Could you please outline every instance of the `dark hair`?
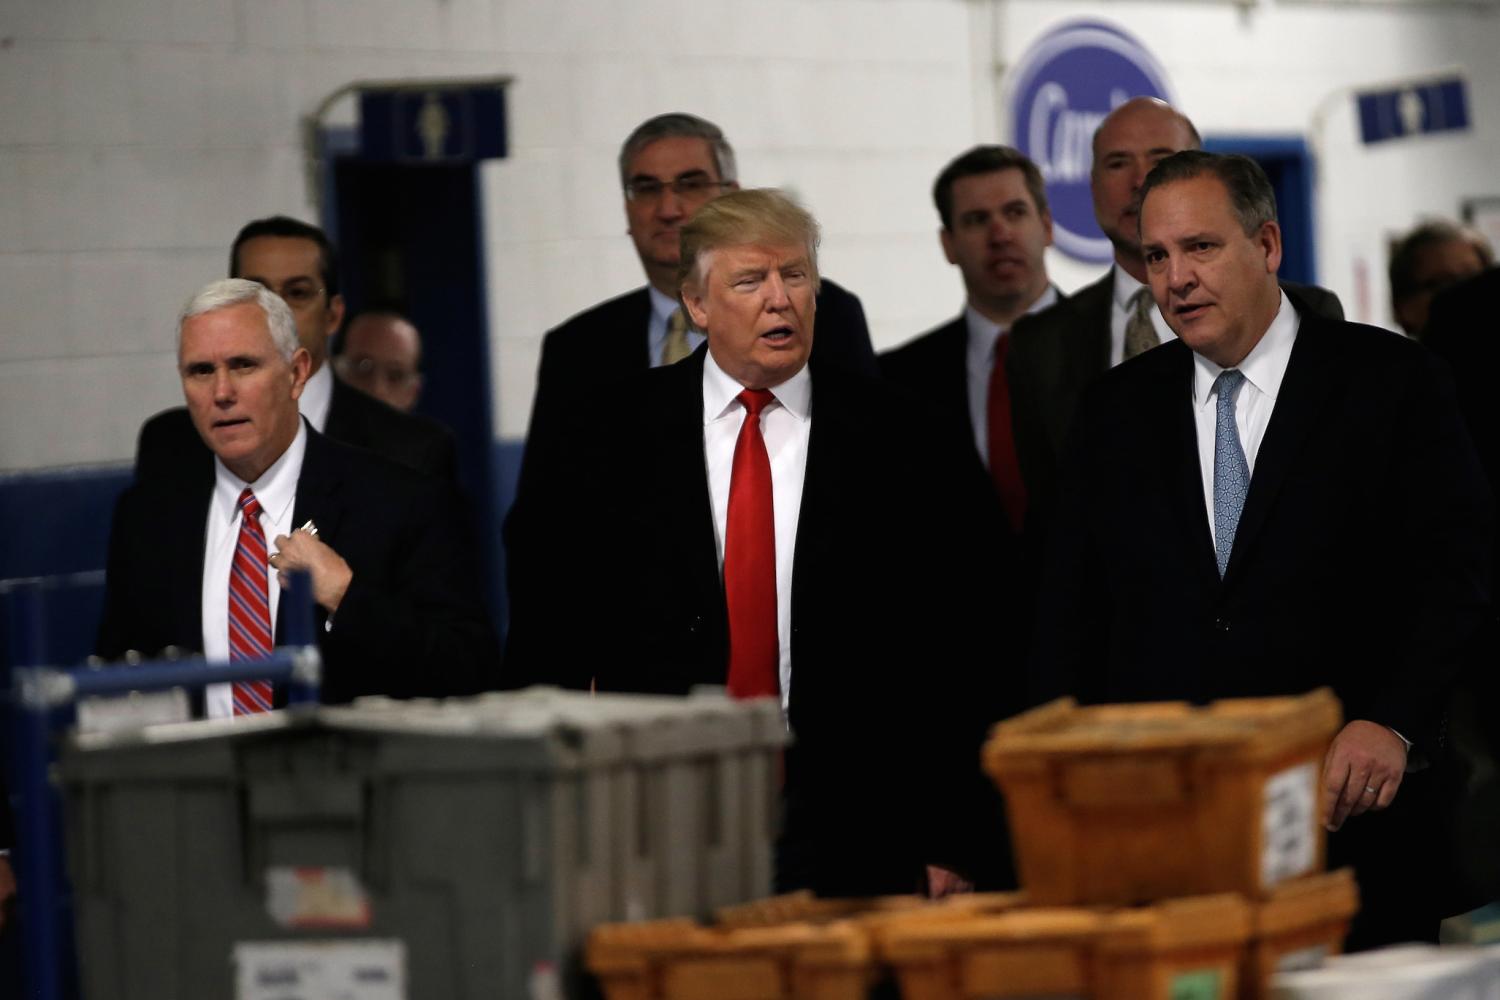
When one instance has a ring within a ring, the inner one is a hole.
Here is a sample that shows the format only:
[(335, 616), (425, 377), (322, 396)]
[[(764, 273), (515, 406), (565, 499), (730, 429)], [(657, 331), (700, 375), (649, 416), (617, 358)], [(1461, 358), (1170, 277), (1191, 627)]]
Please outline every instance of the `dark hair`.
[(1214, 177), (1222, 183), (1230, 195), (1232, 208), (1245, 234), (1252, 237), (1268, 222), (1275, 222), (1277, 218), (1275, 195), (1268, 179), (1260, 165), (1248, 157), (1237, 154), (1219, 154), (1196, 150), (1184, 150), (1163, 158), (1151, 169), (1142, 185), (1139, 202), (1143, 207), (1151, 191), (1158, 187), (1207, 175)]
[(1396, 243), (1391, 253), (1388, 276), (1393, 301), (1398, 301), (1412, 295), (1433, 289), (1419, 286), (1417, 279), (1418, 262), (1425, 250), (1456, 241), (1472, 247), (1482, 267), (1489, 267), (1493, 262), (1488, 244), (1478, 232), (1443, 220), (1429, 220), (1419, 225)]
[(681, 112), (657, 115), (640, 125), (626, 138), (619, 155), (619, 168), (622, 185), (628, 185), (630, 181), (629, 171), (631, 162), (645, 147), (659, 140), (670, 138), (695, 138), (705, 140), (709, 145), (720, 181), (737, 182), (735, 155), (721, 129), (715, 124), (697, 116)]
[(320, 278), (328, 299), (339, 293), (337, 251), (326, 235), (320, 228), (286, 216), (278, 215), (252, 221), (240, 230), (232, 245), (229, 263), (229, 277), (241, 277), (238, 261), (238, 254), (243, 244), (249, 240), (265, 236), (305, 239), (317, 244), (320, 254), (319, 266)]
[(997, 145), (975, 146), (949, 163), (938, 176), (933, 186), (933, 198), (945, 229), (952, 230), (953, 185), (958, 179), (1012, 169), (1020, 170), (1038, 213), (1045, 214), (1049, 211), (1044, 181), (1038, 168), (1026, 155), (1012, 147)]

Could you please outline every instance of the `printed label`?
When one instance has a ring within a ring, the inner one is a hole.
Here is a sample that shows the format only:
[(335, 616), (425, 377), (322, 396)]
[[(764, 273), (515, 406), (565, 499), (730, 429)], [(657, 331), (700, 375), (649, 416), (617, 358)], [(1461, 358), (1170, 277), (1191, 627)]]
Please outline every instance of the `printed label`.
[(1318, 770), (1315, 764), (1307, 763), (1284, 770), (1267, 780), (1264, 791), (1261, 857), (1261, 888), (1269, 888), (1284, 880), (1311, 872), (1316, 860), (1317, 832), (1316, 801)]
[(368, 940), (360, 941), (290, 942), (236, 942), (233, 953), (237, 1000), (407, 1000), (404, 943), (398, 940)]
[(120, 696), (99, 696), (82, 699), (77, 706), (77, 729), (85, 733), (104, 733), (141, 728), (152, 725), (189, 721), (190, 713), (186, 692), (179, 688), (155, 692), (135, 692)]
[(1325, 945), (1319, 945), (1286, 953), (1276, 962), (1275, 972), (1288, 972), (1301, 971), (1320, 967), (1329, 955), (1329, 948)]
[(355, 875), (345, 868), (299, 867), (270, 867), (265, 871), (267, 911), (276, 924), (286, 928), (367, 928), (371, 922), (371, 909), (368, 895)]
[(1177, 974), (1171, 980), (1169, 992), (1170, 1000), (1227, 1000), (1223, 990), (1221, 973), (1215, 969), (1200, 969)]

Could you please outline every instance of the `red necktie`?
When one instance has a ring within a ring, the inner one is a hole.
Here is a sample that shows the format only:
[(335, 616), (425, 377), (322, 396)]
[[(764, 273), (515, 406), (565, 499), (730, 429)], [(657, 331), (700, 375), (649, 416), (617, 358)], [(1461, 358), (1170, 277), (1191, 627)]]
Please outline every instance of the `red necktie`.
[[(241, 513), (241, 524), (230, 574), (228, 608), (230, 663), (270, 656), (273, 644), (268, 594), (268, 565), (266, 540), (258, 519), (263, 508), (248, 487), (241, 492), (238, 503)], [(268, 711), (272, 709), (272, 685), (268, 680), (233, 683), (233, 709), (236, 716)]]
[(735, 445), (727, 515), (724, 568), (730, 651), (728, 686), (731, 697), (744, 698), (777, 694), (779, 687), (780, 644), (778, 635), (775, 532), (771, 468), (760, 424), (760, 412), (775, 399), (769, 390), (746, 390), (737, 397), (747, 410)]
[(990, 472), (1006, 513), (1014, 529), (1019, 533), (1024, 522), (1027, 498), (1025, 485), (1022, 478), (1013, 435), (1009, 385), (1005, 364), (1009, 344), (1008, 331), (1002, 331), (997, 337), (987, 399), (988, 447)]

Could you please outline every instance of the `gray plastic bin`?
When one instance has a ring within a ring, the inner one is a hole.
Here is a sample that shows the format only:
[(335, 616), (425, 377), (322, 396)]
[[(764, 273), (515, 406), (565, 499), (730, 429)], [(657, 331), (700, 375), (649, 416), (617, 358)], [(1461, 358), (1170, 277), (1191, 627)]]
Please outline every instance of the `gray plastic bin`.
[(85, 995), (92, 1000), (171, 1000), (235, 995), (235, 945), (274, 941), (399, 943), (406, 994), (413, 998), (526, 998), (548, 968), (559, 969), (570, 992), (584, 934), (599, 922), (670, 915), (705, 915), (713, 908), (768, 892), (778, 757), (785, 733), (775, 703), (736, 703), (710, 695), (679, 699), (586, 695), (539, 689), (448, 703), (398, 703), (384, 700), (241, 720), (181, 724), (73, 740), (58, 765), (64, 791)]

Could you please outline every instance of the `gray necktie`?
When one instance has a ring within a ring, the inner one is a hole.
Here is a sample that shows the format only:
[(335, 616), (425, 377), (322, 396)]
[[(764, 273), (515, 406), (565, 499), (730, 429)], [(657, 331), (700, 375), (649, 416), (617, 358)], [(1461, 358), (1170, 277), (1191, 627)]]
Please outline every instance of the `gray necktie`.
[(1221, 578), (1225, 575), (1238, 524), (1249, 487), (1250, 473), (1235, 421), (1235, 398), (1246, 377), (1239, 370), (1229, 369), (1220, 373), (1213, 386), (1217, 399), (1213, 486), (1215, 545), (1218, 567)]
[(666, 337), (663, 345), (661, 364), (666, 365), (673, 364), (692, 354), (686, 335), (687, 325), (686, 317), (682, 309), (678, 307), (668, 320)]
[(1132, 297), (1125, 330), (1123, 359), (1128, 360), (1160, 344), (1160, 338), (1151, 317), (1154, 304), (1149, 288), (1141, 287)]

